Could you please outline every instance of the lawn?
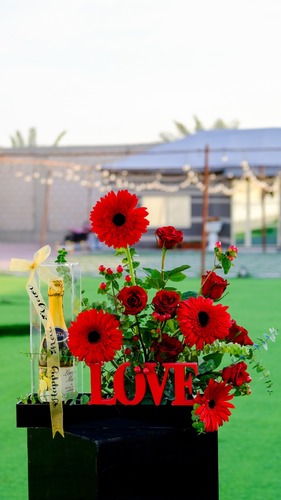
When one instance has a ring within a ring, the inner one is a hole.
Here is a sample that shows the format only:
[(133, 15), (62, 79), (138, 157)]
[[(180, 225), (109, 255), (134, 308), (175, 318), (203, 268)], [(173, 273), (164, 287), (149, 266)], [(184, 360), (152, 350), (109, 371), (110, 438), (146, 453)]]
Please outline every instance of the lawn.
[[(281, 459), (281, 432), (280, 428), (281, 408), (281, 377), (280, 373), (281, 335), (275, 344), (270, 344), (268, 351), (261, 352), (261, 359), (270, 370), (270, 376), (273, 382), (273, 395), (268, 394), (264, 383), (253, 370), (252, 395), (234, 399), (235, 408), (229, 422), (219, 430), (219, 454), (220, 500), (275, 500), (280, 497), (281, 485), (280, 467)], [(1, 424), (0, 443), (1, 447), (0, 470), (0, 498), (4, 500), (27, 500), (27, 474), (26, 429), (16, 429), (15, 414), (15, 405), (18, 397), (30, 392), (30, 374), (29, 359), (26, 354), (29, 349), (29, 314), (28, 299), (25, 289), (26, 277), (4, 276), (0, 277), (0, 331), (1, 353)], [(271, 327), (281, 330), (281, 284), (279, 279), (244, 279), (234, 278), (230, 280), (229, 293), (223, 303), (229, 305), (229, 312), (237, 322), (247, 328), (254, 341)], [(99, 278), (84, 277), (81, 284), (89, 297), (94, 296)], [(189, 279), (190, 289), (198, 289), (198, 279)], [(209, 465), (202, 463), (202, 480), (204, 480), (204, 468)]]

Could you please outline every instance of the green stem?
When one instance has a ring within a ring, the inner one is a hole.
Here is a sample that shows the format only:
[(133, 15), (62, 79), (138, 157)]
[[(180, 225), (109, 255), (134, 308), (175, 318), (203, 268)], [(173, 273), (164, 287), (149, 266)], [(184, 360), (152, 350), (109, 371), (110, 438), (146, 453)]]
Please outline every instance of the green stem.
[(139, 320), (138, 322), (138, 317), (136, 316), (135, 318), (136, 320), (138, 332), (139, 337), (142, 348), (144, 354), (144, 358), (146, 362), (147, 361), (147, 357), (145, 345), (144, 345), (140, 329)]
[(167, 250), (165, 247), (162, 247), (162, 253), (161, 270), (161, 277), (163, 281), (164, 279), (164, 270), (165, 258)]
[(130, 251), (130, 247), (128, 245), (126, 248), (126, 252), (129, 269), (129, 273), (131, 277), (131, 281), (133, 285), (136, 285), (135, 276), (133, 265), (133, 263)]

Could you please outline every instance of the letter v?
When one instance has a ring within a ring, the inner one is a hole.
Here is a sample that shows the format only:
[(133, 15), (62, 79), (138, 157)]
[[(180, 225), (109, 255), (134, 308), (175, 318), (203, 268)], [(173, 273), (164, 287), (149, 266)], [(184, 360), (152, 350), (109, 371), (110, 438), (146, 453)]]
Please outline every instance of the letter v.
[[(144, 363), (144, 367), (148, 369), (149, 371), (146, 375), (147, 381), (150, 388), (151, 392), (155, 405), (160, 405), (163, 395), (169, 372), (169, 368), (165, 370), (163, 378), (161, 383), (159, 383), (159, 380), (157, 374), (155, 370), (157, 363)], [(166, 369), (166, 365), (164, 362), (163, 365)]]

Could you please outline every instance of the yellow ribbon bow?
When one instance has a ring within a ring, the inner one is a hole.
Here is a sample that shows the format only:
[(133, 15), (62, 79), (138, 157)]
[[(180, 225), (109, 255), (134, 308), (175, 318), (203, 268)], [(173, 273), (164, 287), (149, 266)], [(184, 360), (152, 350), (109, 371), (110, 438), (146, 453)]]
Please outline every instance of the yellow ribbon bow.
[(9, 270), (11, 271), (24, 272), (30, 272), (30, 278), (32, 279), (36, 270), (41, 280), (47, 283), (49, 282), (51, 272), (45, 268), (40, 265), (47, 260), (51, 252), (51, 249), (49, 245), (40, 248), (34, 255), (33, 261), (25, 260), (27, 259), (11, 258)]

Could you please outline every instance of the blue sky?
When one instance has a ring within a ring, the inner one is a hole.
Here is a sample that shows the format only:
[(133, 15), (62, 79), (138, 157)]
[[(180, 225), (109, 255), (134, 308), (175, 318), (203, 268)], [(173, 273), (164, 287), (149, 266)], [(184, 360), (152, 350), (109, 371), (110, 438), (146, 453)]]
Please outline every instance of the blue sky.
[(194, 115), (198, 116), (206, 127), (210, 127), (218, 117), (229, 123), (237, 119), (241, 128), (281, 127), (281, 66), (280, 62), (281, 34), (280, 26), (281, 12), (281, 0), (47, 0), (0, 0), (0, 62), (1, 66), (0, 103), (0, 147), (11, 146), (10, 137), (18, 129), (26, 136), (29, 127), (36, 127), (39, 145), (50, 145), (61, 131), (68, 130), (61, 145), (89, 145), (138, 143), (158, 141), (160, 132), (175, 132), (173, 120), (182, 121), (192, 130)]

